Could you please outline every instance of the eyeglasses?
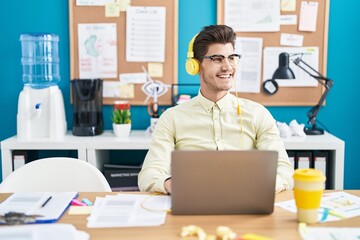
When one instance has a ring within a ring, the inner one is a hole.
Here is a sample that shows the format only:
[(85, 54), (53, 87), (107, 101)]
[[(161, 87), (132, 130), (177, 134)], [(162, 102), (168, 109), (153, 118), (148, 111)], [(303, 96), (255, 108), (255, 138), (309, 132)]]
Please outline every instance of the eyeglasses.
[[(226, 57), (222, 55), (218, 54), (214, 54), (216, 55), (206, 56), (198, 57), (203, 59), (205, 58), (210, 59), (212, 63), (218, 64), (222, 64), (224, 60)], [(238, 64), (242, 56), (238, 54), (232, 54), (227, 57), (227, 58), (230, 65), (234, 66)]]

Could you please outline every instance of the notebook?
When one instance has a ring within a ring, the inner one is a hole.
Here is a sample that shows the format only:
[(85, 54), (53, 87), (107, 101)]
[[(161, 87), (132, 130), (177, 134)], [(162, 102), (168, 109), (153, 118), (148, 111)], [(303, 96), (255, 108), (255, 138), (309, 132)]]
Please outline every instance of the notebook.
[(171, 156), (172, 186), (171, 201), (172, 199), (172, 214), (177, 215), (195, 215), (218, 214), (269, 214), (273, 212), (274, 204), (278, 153), (275, 151), (262, 151), (255, 150), (251, 151), (174, 151)]

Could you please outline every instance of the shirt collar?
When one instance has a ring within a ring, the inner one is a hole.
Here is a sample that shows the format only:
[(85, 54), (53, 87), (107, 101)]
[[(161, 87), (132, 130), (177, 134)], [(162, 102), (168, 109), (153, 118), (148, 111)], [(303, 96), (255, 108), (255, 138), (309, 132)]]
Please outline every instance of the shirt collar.
[(233, 105), (232, 102), (231, 93), (227, 92), (227, 94), (221, 99), (215, 103), (213, 101), (209, 100), (202, 95), (200, 91), (199, 91), (198, 95), (200, 104), (202, 105), (206, 112), (210, 112), (214, 105), (217, 104), (218, 108), (219, 106), (220, 111), (223, 111), (225, 108), (230, 106)]

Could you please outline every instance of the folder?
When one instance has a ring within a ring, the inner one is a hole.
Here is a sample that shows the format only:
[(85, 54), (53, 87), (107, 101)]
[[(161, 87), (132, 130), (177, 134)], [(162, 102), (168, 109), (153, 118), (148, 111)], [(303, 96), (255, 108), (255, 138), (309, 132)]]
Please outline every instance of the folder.
[(326, 175), (327, 156), (327, 152), (323, 151), (324, 152), (318, 151), (314, 153), (314, 168), (319, 170), (323, 172), (324, 175)]
[(287, 151), (287, 152), (289, 159), (290, 163), (293, 167), (295, 170), (295, 158), (296, 154), (295, 151)]
[(16, 192), (11, 195), (4, 201), (0, 205), (0, 215), (4, 215), (7, 213), (12, 212), (23, 213), (27, 215), (41, 215), (41, 217), (36, 217), (35, 223), (47, 223), (56, 222), (63, 214), (69, 206), (72, 200), (78, 196), (77, 192)]
[(12, 153), (13, 163), (13, 169), (14, 171), (22, 166), (26, 164), (27, 156), (27, 152), (25, 151), (14, 150)]
[(22, 166), (26, 165), (25, 164), (25, 156), (23, 155), (14, 155), (13, 159), (14, 167), (13, 166), (14, 171), (16, 170)]
[(312, 157), (312, 153), (307, 151), (298, 151), (297, 153), (296, 151), (295, 167), (299, 169), (310, 168), (312, 167), (311, 161)]
[[(327, 166), (328, 152), (326, 151), (315, 151), (314, 154), (314, 168), (323, 172), (324, 175), (328, 178), (327, 173)], [(326, 179), (325, 184), (326, 188), (328, 188), (327, 183), (329, 182), (327, 178), (327, 180)]]
[(141, 166), (124, 165), (104, 164), (104, 175), (113, 191), (139, 191), (137, 182), (138, 176), (138, 175), (141, 169)]

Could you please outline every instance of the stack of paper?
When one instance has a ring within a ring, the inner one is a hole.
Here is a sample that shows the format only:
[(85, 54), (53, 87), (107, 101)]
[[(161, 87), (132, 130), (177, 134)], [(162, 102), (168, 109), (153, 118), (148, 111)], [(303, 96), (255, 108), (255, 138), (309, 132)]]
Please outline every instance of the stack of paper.
[[(322, 197), (321, 203), (318, 216), (318, 221), (321, 222), (336, 221), (357, 216), (360, 216), (360, 197), (341, 191), (342, 192), (337, 192), (325, 193)], [(290, 200), (288, 201), (278, 202), (274, 205), (295, 213), (296, 213), (297, 209), (296, 210), (295, 200)], [(327, 214), (323, 213), (327, 210)]]
[(90, 240), (89, 234), (85, 232), (77, 230), (73, 225), (69, 224), (48, 224), (44, 225), (36, 224), (30, 224), (32, 225), (12, 226), (0, 227), (0, 239), (13, 240), (25, 239), (30, 240), (65, 240), (63, 239), (70, 240)]
[(307, 227), (303, 232), (299, 228), (299, 232), (303, 240), (319, 240), (317, 239), (326, 240), (334, 240), (338, 239), (345, 240), (358, 240), (360, 235), (360, 228), (345, 228), (323, 227)]
[(141, 195), (137, 194), (120, 194), (116, 195), (108, 195), (103, 198), (96, 198), (93, 210), (88, 220), (87, 227), (91, 228), (118, 227), (153, 226), (158, 226), (165, 223), (165, 220), (167, 211), (170, 207), (170, 196)]

